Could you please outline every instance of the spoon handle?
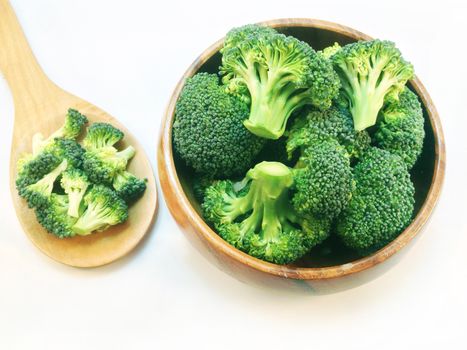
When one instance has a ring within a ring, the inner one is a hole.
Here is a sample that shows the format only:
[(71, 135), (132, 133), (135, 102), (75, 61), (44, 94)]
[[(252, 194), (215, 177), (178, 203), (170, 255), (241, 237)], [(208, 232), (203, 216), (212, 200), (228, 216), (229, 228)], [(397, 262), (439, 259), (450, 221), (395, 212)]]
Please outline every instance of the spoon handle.
[(13, 9), (8, 0), (0, 0), (0, 70), (4, 75), (12, 93), (16, 110), (31, 105), (39, 106), (45, 103), (46, 92), (55, 87), (42, 70), (37, 62), (18, 21)]

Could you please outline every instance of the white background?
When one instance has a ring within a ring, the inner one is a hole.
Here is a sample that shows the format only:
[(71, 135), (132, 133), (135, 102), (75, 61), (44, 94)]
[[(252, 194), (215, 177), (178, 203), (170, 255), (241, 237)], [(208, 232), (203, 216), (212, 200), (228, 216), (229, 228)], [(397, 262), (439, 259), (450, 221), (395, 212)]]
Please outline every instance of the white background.
[(445, 0), (437, 3), (401, 1), (270, 1), (261, 5), (251, 1), (150, 1), (82, 0), (78, 1), (14, 0), (13, 5), (37, 58), (51, 79), (66, 89), (101, 107), (122, 121), (141, 141), (156, 169), (156, 141), (164, 108), (177, 81), (195, 57), (232, 27), (256, 21), (284, 17), (310, 17), (339, 22), (374, 36), (395, 41), (410, 61), (431, 95), (440, 113), (446, 137), (448, 156), (446, 181), (439, 205), (421, 237), (394, 268), (371, 283), (343, 292), (321, 296), (300, 294), (245, 285), (218, 270), (190, 246), (172, 219), (161, 196), (158, 220), (147, 240), (133, 254), (106, 267), (86, 270), (64, 266), (47, 258), (32, 245), (21, 230), (11, 203), (8, 182), (8, 166), (14, 113), (10, 93), (4, 80), (0, 80), (0, 194), (0, 349), (227, 349), (399, 349), (420, 348), (467, 349), (467, 309), (467, 141), (467, 85), (466, 2)]

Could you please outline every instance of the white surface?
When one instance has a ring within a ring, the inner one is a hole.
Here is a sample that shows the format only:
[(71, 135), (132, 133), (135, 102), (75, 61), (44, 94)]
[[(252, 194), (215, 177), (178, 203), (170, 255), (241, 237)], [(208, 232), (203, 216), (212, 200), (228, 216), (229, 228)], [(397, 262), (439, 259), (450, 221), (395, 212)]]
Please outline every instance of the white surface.
[(170, 349), (174, 348), (233, 349), (243, 348), (382, 349), (434, 348), (467, 349), (465, 332), (467, 324), (467, 204), (466, 83), (467, 79), (465, 33), (466, 5), (461, 1), (443, 1), (438, 4), (392, 0), (384, 4), (374, 1), (268, 1), (266, 5), (257, 5), (252, 1), (209, 2), (153, 1), (92, 1), (14, 0), (13, 5), (34, 51), (47, 74), (60, 86), (96, 104), (118, 118), (142, 141), (155, 169), (156, 139), (163, 110), (178, 79), (198, 54), (232, 27), (261, 20), (284, 17), (312, 17), (343, 23), (373, 36), (394, 40), (414, 66), (418, 75), (429, 91), (441, 115), (448, 147), (448, 166), (443, 195), (430, 223), (418, 241), (397, 266), (371, 283), (340, 293), (322, 296), (306, 295), (247, 286), (216, 269), (191, 247), (174, 222), (161, 198), (158, 220), (147, 241), (128, 257), (107, 267), (89, 270), (75, 269), (55, 263), (37, 250), (24, 235), (15, 216), (8, 187), (8, 168), (13, 119), (13, 106), (6, 83), (0, 79), (0, 161), (1, 221), (0, 248), (0, 349)]

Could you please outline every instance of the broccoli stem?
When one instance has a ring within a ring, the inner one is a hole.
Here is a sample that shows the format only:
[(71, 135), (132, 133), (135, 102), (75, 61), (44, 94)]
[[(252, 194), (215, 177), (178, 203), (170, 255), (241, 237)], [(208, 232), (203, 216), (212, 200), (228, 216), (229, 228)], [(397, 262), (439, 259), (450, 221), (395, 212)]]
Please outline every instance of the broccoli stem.
[(79, 207), (84, 193), (81, 191), (73, 191), (68, 194), (69, 198), (68, 215), (72, 217), (78, 218), (79, 216)]
[(117, 156), (121, 158), (123, 158), (127, 160), (131, 159), (135, 154), (135, 150), (133, 146), (128, 146), (127, 148), (119, 152), (117, 152)]
[(257, 84), (255, 89), (250, 88), (251, 96), (251, 104), (250, 115), (248, 119), (244, 121), (245, 127), (251, 132), (256, 135), (264, 138), (276, 140), (284, 133), (288, 119), (293, 111), (301, 106), (300, 98), (291, 97), (295, 90), (291, 84), (284, 84), (283, 80), (279, 85), (283, 87), (282, 88), (266, 83)]
[(293, 175), (291, 169), (279, 162), (264, 162), (260, 163), (248, 172), (246, 177), (252, 181), (247, 195), (236, 200), (234, 207), (239, 204), (243, 212), (242, 214), (252, 211), (251, 215), (243, 222), (241, 231), (244, 236), (248, 232), (254, 232), (263, 231), (264, 235), (265, 241), (272, 242), (277, 239), (281, 231), (281, 218), (290, 210), (288, 207), (288, 190), (293, 182)]

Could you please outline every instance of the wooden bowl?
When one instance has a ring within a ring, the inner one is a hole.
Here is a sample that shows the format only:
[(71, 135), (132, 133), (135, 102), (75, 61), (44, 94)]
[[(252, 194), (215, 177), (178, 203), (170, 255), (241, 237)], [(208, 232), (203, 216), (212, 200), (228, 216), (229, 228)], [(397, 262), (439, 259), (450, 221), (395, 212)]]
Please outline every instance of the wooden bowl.
[[(201, 71), (217, 72), (221, 61), (219, 50), (224, 42), (222, 38), (203, 52), (187, 70), (173, 92), (162, 124), (158, 154), (158, 164), (161, 186), (169, 209), (187, 237), (201, 252), (223, 270), (243, 281), (264, 284), (280, 284), (309, 287), (319, 292), (342, 290), (365, 282), (387, 270), (398, 259), (390, 259), (391, 263), (381, 264), (409, 243), (419, 233), (431, 214), (439, 197), (443, 181), (445, 168), (445, 150), (443, 134), (438, 114), (432, 101), (419, 79), (415, 78), (408, 83), (421, 99), (424, 111), (426, 135), (423, 153), (411, 173), (416, 189), (416, 199), (415, 216), (412, 222), (396, 239), (380, 250), (370, 256), (359, 258), (346, 249), (336, 240), (327, 242), (324, 246), (315, 248), (311, 258), (304, 259), (291, 266), (282, 266), (262, 261), (241, 252), (224, 241), (204, 222), (200, 213), (200, 206), (194, 198), (191, 186), (192, 174), (180, 160), (174, 158), (172, 147), (172, 127), (174, 116), (175, 105), (186, 79)], [(311, 19), (280, 19), (261, 23), (275, 28), (282, 32), (308, 42), (316, 51), (337, 42), (342, 45), (359, 40), (372, 39), (367, 35), (339, 24)], [(303, 283), (295, 283), (300, 279)]]

